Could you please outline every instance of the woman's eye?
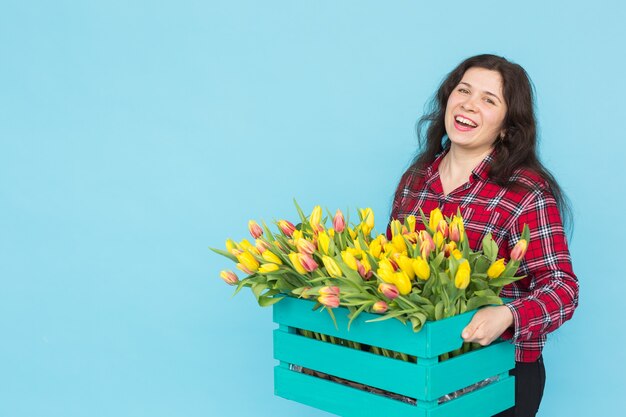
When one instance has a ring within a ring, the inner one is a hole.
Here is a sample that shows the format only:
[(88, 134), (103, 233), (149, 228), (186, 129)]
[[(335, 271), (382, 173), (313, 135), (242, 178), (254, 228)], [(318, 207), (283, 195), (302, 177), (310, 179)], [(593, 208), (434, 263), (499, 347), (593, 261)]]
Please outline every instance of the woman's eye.
[(470, 92), (466, 89), (464, 88), (459, 88), (458, 91), (464, 94), (466, 94)]
[(495, 102), (489, 98), (487, 98), (484, 100), (490, 104), (494, 104), (495, 106)]

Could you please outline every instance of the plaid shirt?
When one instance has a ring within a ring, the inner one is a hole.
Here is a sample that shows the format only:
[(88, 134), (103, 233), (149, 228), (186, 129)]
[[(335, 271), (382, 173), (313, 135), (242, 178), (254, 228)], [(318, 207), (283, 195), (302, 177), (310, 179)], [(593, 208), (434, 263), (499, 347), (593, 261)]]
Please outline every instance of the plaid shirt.
[(526, 277), (503, 288), (501, 296), (513, 299), (507, 306), (513, 314), (514, 326), (506, 331), (501, 337), (513, 340), (516, 346), (516, 360), (520, 362), (535, 362), (540, 355), (546, 340), (546, 334), (556, 329), (571, 317), (578, 303), (578, 282), (573, 270), (561, 219), (555, 200), (544, 181), (536, 174), (522, 169), (515, 172), (512, 179), (529, 187), (529, 190), (514, 190), (500, 186), (490, 180), (488, 175), (492, 154), (488, 155), (472, 172), (468, 182), (444, 196), (438, 168), (442, 158), (447, 152), (447, 148), (436, 157), (435, 161), (423, 171), (412, 167), (402, 176), (393, 204), (391, 218), (402, 220), (412, 214), (419, 218), (419, 207), (427, 214), (438, 206), (444, 215), (449, 216), (456, 213), (459, 207), (464, 220), (465, 228), (472, 249), (478, 249), (485, 235), (490, 232), (499, 247), (499, 257), (510, 258), (510, 252), (520, 237), (524, 223), (530, 227), (531, 236), (527, 252), (518, 272)]

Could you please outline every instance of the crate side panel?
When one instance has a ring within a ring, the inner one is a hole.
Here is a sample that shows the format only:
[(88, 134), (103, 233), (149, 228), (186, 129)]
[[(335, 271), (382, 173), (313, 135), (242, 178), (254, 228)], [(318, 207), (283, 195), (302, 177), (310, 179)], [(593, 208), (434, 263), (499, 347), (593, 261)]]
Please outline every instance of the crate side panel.
[(345, 417), (377, 417), (391, 415), (395, 417), (427, 417), (426, 411), (415, 406), (325, 380), (295, 372), (281, 367), (275, 367), (275, 395)]
[(514, 377), (506, 377), (506, 378), (450, 401), (442, 404), (429, 411), (428, 417), (490, 417), (513, 406), (515, 402), (514, 394), (515, 386), (515, 382)]
[(515, 366), (514, 356), (515, 348), (511, 343), (505, 341), (488, 346), (476, 351), (466, 353), (462, 355), (437, 364), (430, 369), (430, 376), (426, 400), (435, 399), (493, 376), (506, 372)]
[(281, 361), (298, 365), (352, 381), (368, 385), (398, 394), (424, 400), (426, 393), (426, 375), (425, 368), (416, 364), (321, 341), (293, 334), (289, 334), (279, 330), (274, 330), (274, 357)]

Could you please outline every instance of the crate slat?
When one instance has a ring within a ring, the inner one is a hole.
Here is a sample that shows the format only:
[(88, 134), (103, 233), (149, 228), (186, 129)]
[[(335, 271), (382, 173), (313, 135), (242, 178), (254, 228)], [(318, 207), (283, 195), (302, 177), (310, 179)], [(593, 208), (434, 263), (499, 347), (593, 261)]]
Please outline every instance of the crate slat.
[[(428, 322), (420, 332), (414, 334), (410, 324), (403, 324), (395, 318), (381, 322), (367, 323), (370, 319), (380, 318), (381, 316), (368, 313), (363, 313), (353, 321), (349, 331), (346, 330), (349, 321), (347, 308), (333, 309), (337, 323), (337, 329), (326, 311), (311, 311), (316, 302), (306, 300), (286, 297), (273, 306), (273, 318), (274, 322), (288, 326), (345, 338), (347, 334), (351, 340), (426, 358), (436, 357), (441, 354), (452, 351), (461, 347), (463, 341), (460, 335), (463, 328), (470, 322), (474, 312), (470, 312), (435, 322)], [(390, 333), (395, 336), (389, 338)]]

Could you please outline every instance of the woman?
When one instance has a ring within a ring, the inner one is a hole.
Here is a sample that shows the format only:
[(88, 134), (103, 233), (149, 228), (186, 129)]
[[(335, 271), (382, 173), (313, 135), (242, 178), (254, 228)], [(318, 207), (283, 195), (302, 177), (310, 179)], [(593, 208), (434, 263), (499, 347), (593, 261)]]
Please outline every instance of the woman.
[(571, 317), (578, 303), (578, 282), (571, 265), (562, 219), (571, 217), (563, 193), (552, 175), (538, 160), (536, 146), (536, 125), (533, 107), (533, 92), (529, 78), (523, 68), (500, 57), (492, 55), (479, 55), (465, 60), (446, 77), (433, 100), (431, 112), (420, 119), (418, 126), (418, 136), (423, 146), (412, 165), (402, 177), (395, 194), (391, 217), (402, 220), (410, 214), (417, 214), (421, 207), (426, 214), (437, 206), (448, 216), (460, 209), (465, 221), (465, 228), (471, 247), (477, 250), (485, 234), (491, 233), (500, 249), (499, 257), (509, 258), (511, 250), (520, 237), (524, 223), (530, 227), (531, 235), (530, 242), (519, 272), (527, 277), (504, 288), (502, 295), (514, 300), (502, 306), (489, 307), (479, 310), (461, 335), (465, 341), (487, 345), (499, 337), (512, 339), (516, 346), (516, 405), (498, 416), (535, 416), (543, 394), (545, 371), (541, 354), (548, 333), (554, 330)]

